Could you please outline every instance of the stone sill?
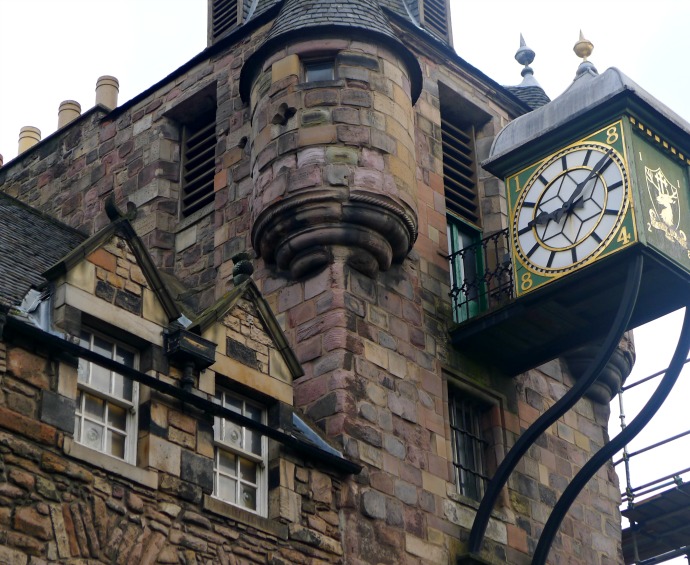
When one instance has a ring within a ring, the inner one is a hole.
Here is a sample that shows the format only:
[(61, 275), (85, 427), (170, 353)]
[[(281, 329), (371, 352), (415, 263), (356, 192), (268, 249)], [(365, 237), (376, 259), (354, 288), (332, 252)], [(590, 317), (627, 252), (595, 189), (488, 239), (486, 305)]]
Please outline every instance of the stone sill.
[(93, 450), (78, 443), (70, 438), (65, 438), (63, 451), (69, 456), (101, 469), (106, 472), (115, 474), (149, 488), (154, 489), (158, 489), (158, 472), (143, 469), (110, 456)]
[(181, 217), (174, 230), (173, 229), (173, 233), (178, 233), (182, 231), (188, 227), (196, 223), (214, 211), (214, 202), (211, 202), (202, 208), (196, 211), (189, 216), (185, 217)]
[(253, 527), (264, 532), (284, 540), (288, 540), (288, 527), (284, 524), (257, 515), (208, 495), (204, 495), (203, 504), (204, 509), (226, 518), (238, 521), (248, 526)]

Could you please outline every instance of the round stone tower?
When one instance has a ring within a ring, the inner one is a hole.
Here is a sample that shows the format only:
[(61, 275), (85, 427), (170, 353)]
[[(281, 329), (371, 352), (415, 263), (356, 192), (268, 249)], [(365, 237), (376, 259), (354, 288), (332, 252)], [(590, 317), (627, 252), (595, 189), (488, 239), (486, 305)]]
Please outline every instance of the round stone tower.
[(251, 162), (254, 189), (251, 201), (252, 244), (258, 255), (296, 278), (312, 273), (332, 262), (336, 254), (343, 253), (348, 264), (369, 275), (405, 258), (417, 237), (416, 170), (412, 107), (421, 89), (421, 71), (414, 56), (396, 39), (376, 2), (360, 0), (344, 4), (324, 2), (312, 3), (306, 19), (303, 0), (287, 0), (264, 43), (243, 67), (240, 89), (244, 99), (250, 102), (252, 119)]

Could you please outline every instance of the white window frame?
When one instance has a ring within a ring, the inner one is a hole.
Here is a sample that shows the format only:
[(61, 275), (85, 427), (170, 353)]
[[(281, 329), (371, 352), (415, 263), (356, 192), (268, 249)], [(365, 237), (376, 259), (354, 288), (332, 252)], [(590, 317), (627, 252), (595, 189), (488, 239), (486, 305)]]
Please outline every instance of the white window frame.
[[(257, 432), (231, 422), (223, 418), (214, 417), (214, 480), (213, 497), (226, 503), (251, 513), (263, 516), (267, 516), (267, 462), (268, 442), (266, 437)], [(247, 412), (247, 406), (260, 411), (260, 423), (266, 424), (266, 407), (245, 397), (227, 389), (217, 389), (215, 401), (229, 409), (237, 410), (229, 405), (229, 399), (236, 403), (241, 402), (241, 414), (247, 417), (251, 417)], [(239, 503), (241, 484), (246, 484), (256, 488), (256, 510)], [(256, 484), (242, 479), (238, 467), (241, 458), (256, 465)], [(222, 497), (219, 493), (219, 483), (222, 477), (236, 481), (235, 500)], [(229, 454), (237, 457), (234, 475), (223, 472), (219, 467), (220, 456)], [(245, 447), (248, 432), (255, 434), (259, 437), (260, 454), (255, 453)], [(239, 433), (241, 438), (241, 445), (234, 444), (226, 438), (233, 432)]]
[[(139, 383), (106, 368), (98, 369), (109, 373), (109, 391), (94, 386), (91, 380), (94, 373), (94, 368), (99, 366), (93, 362), (80, 359), (78, 371), (75, 422), (75, 441), (87, 448), (133, 465), (136, 465), (137, 445), (137, 414), (139, 395)], [(98, 338), (111, 345), (111, 358), (117, 361), (117, 354), (121, 351), (131, 355), (131, 368), (138, 368), (139, 355), (135, 349), (113, 338), (88, 328), (83, 330), (80, 337), (80, 343), (84, 347), (94, 351), (94, 338)], [(101, 421), (87, 415), (84, 409), (87, 395), (96, 398), (104, 402), (104, 415)], [(108, 449), (107, 440), (107, 433), (114, 430), (120, 435), (124, 435), (124, 454), (122, 458)], [(84, 441), (84, 426), (88, 421), (103, 427), (103, 433), (100, 440), (101, 445), (97, 446), (92, 442)], [(125, 424), (124, 429), (118, 428), (107, 420), (111, 407), (116, 407), (124, 410), (125, 418)], [(132, 384), (131, 400), (122, 395), (118, 395), (113, 389), (118, 377)]]

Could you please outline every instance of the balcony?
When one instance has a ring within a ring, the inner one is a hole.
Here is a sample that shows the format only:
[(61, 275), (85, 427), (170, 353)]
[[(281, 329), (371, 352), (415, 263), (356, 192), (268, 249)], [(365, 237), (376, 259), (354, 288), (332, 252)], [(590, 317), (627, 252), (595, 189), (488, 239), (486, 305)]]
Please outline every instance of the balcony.
[(454, 321), (460, 323), (510, 302), (513, 298), (513, 279), (509, 251), (508, 228), (494, 234), (449, 256), (451, 277), (451, 289), (450, 293), (453, 310)]

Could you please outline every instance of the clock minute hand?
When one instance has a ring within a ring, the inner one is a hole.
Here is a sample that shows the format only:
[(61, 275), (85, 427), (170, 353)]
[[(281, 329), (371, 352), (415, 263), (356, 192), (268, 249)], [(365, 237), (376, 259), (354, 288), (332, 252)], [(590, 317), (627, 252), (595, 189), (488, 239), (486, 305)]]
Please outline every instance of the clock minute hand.
[(586, 178), (582, 182), (578, 183), (575, 189), (571, 195), (561, 208), (565, 212), (569, 212), (572, 208), (574, 203), (582, 193), (587, 184), (596, 176), (606, 168), (611, 161), (609, 156), (613, 153), (610, 147), (592, 169)]

